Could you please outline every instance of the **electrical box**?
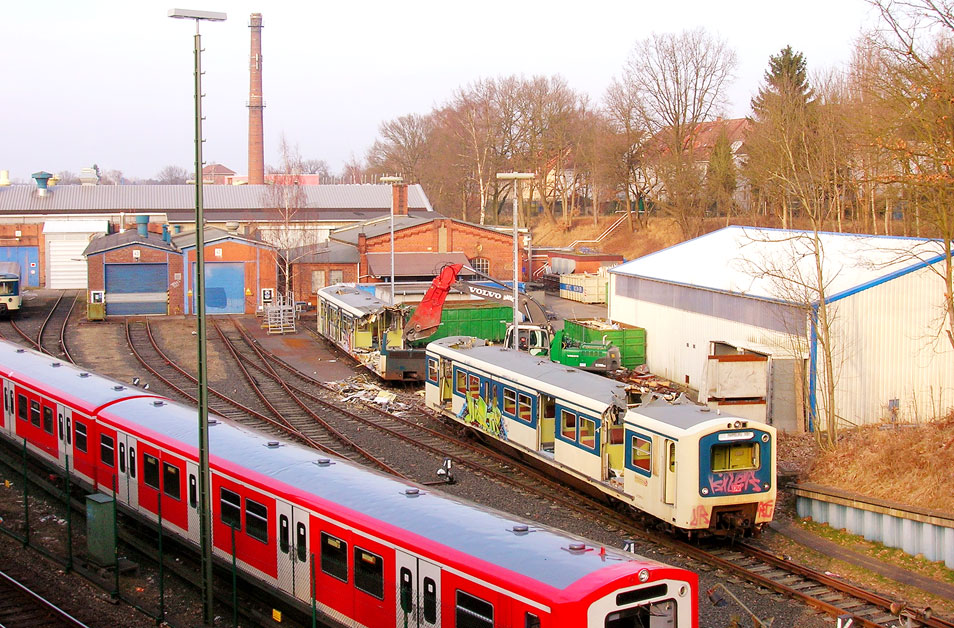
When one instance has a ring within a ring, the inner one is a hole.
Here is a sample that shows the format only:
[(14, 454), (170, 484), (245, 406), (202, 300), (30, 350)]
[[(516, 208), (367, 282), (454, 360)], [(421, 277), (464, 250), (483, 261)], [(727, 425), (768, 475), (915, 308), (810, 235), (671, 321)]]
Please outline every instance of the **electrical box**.
[(104, 291), (99, 290), (90, 291), (90, 297), (87, 306), (87, 319), (91, 321), (100, 321), (105, 320), (105, 295)]
[(88, 554), (91, 562), (99, 566), (114, 566), (116, 561), (115, 510), (113, 498), (101, 493), (97, 493), (86, 496), (87, 544)]

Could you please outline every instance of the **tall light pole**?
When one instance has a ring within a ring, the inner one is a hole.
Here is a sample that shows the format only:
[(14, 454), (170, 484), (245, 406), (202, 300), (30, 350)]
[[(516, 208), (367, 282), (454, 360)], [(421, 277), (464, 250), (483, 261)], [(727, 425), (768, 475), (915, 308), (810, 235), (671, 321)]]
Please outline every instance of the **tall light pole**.
[(390, 262), (391, 270), (390, 274), (391, 302), (392, 307), (396, 303), (395, 282), (395, 257), (394, 234), (395, 193), (394, 186), (401, 184), (403, 182), (403, 178), (399, 176), (385, 176), (380, 178), (380, 182), (384, 183), (388, 183), (392, 185), (392, 196), (390, 216)]
[(518, 218), (520, 190), (519, 184), (520, 180), (531, 180), (535, 177), (534, 173), (507, 172), (509, 173), (497, 173), (496, 180), (513, 180), (513, 295), (513, 348), (519, 350), (519, 333), (518, 321), (519, 303), (518, 298), (519, 290), (518, 286), (519, 272)]
[(168, 17), (194, 20), (196, 27), (194, 42), (195, 158), (195, 176), (196, 206), (195, 226), (196, 238), (196, 257), (195, 302), (197, 321), (197, 384), (199, 439), (199, 468), (198, 473), (200, 545), (201, 555), (204, 610), (204, 620), (208, 625), (214, 622), (213, 601), (213, 579), (210, 488), (207, 367), (206, 350), (205, 288), (204, 265), (204, 217), (203, 213), (202, 136), (201, 42), (199, 28), (200, 21), (226, 21), (226, 13), (183, 9), (169, 9)]

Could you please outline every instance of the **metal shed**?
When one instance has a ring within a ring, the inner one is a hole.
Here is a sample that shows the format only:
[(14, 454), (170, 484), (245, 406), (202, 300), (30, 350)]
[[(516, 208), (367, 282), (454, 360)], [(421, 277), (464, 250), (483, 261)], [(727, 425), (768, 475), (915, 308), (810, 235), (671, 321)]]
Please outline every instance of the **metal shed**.
[(947, 341), (942, 314), (944, 284), (940, 274), (946, 255), (939, 240), (835, 233), (817, 233), (826, 299), (832, 315), (833, 368), (827, 373), (813, 325), (819, 309), (813, 232), (731, 226), (626, 263), (610, 271), (609, 317), (615, 320), (647, 328), (647, 365), (655, 373), (704, 392), (708, 387), (709, 356), (732, 353), (768, 356), (767, 417), (780, 429), (810, 428), (817, 417), (828, 417), (817, 393), (830, 376), (835, 384), (836, 414), (844, 423), (861, 424), (890, 420), (928, 420), (954, 409), (954, 351)]

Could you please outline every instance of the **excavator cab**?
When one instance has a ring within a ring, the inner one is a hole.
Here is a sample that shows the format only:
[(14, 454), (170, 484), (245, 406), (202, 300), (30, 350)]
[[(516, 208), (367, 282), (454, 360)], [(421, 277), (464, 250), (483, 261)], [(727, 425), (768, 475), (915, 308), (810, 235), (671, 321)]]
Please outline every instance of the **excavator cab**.
[[(520, 326), (517, 337), (518, 341), (518, 350), (528, 352), (533, 355), (547, 356), (549, 353), (551, 338), (547, 330), (537, 326), (530, 326), (528, 327)], [(508, 328), (505, 344), (506, 347), (513, 347), (513, 333), (512, 324)]]

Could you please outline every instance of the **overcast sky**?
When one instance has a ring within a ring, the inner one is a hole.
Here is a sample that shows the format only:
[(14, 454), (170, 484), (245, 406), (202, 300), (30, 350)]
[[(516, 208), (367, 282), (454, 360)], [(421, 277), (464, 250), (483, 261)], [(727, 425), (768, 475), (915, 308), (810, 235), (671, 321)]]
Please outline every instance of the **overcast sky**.
[(36, 170), (75, 172), (96, 162), (103, 170), (121, 170), (127, 177), (149, 178), (169, 164), (193, 170), (193, 22), (167, 18), (170, 7), (228, 12), (226, 23), (202, 23), (205, 161), (221, 163), (244, 175), (247, 169), (249, 14), (262, 12), (265, 164), (278, 164), (281, 133), (301, 150), (302, 157), (325, 159), (336, 174), (353, 155), (361, 160), (376, 137), (379, 123), (410, 113), (425, 113), (449, 99), (455, 89), (480, 78), (514, 75), (562, 75), (571, 87), (599, 101), (612, 78), (619, 75), (633, 43), (653, 32), (676, 32), (701, 26), (730, 43), (740, 58), (728, 117), (744, 116), (771, 56), (787, 44), (806, 54), (810, 70), (846, 66), (859, 31), (876, 23), (864, 0), (739, 1), (547, 1), (511, 0), (378, 2), (198, 1), (178, 5), (147, 0), (52, 0), (5, 3), (0, 25), (0, 170), (9, 170), (11, 179), (25, 181)]

